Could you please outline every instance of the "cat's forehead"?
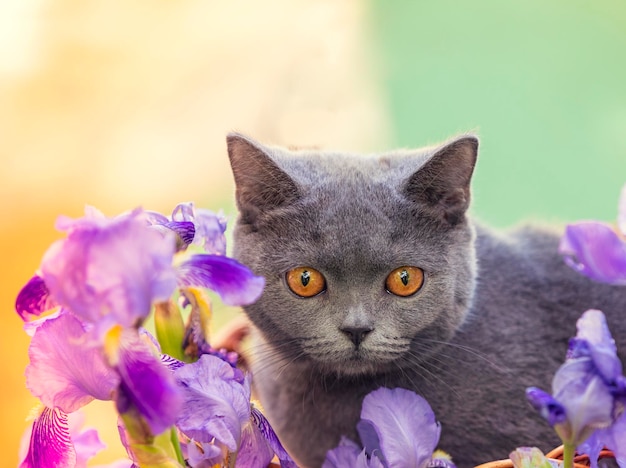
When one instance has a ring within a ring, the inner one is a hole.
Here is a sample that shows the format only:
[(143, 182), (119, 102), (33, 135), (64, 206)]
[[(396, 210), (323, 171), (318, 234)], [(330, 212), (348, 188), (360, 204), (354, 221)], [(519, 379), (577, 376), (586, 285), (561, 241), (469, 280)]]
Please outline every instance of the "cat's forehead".
[(367, 242), (377, 231), (392, 236), (398, 225), (398, 218), (407, 218), (410, 205), (402, 192), (408, 178), (430, 158), (433, 150), (426, 148), (421, 150), (400, 150), (378, 154), (360, 154), (324, 151), (288, 151), (279, 149), (272, 156), (274, 160), (296, 183), (300, 192), (301, 200), (306, 205), (305, 216), (312, 223), (323, 226), (326, 234), (338, 240), (345, 238), (352, 242)]
[(273, 155), (274, 160), (299, 184), (306, 187), (313, 187), (318, 186), (326, 188), (334, 183), (352, 185), (359, 187), (366, 185), (388, 184), (396, 180), (401, 180), (409, 176), (421, 167), (428, 159), (433, 152), (429, 147), (419, 150), (397, 150), (390, 152), (375, 154), (360, 154), (331, 151), (319, 151), (307, 150), (287, 151), (276, 148)]
[[(357, 268), (365, 271), (364, 265), (373, 270), (382, 269), (407, 257), (405, 249), (407, 244), (415, 245), (415, 226), (420, 224), (420, 219), (414, 220), (411, 213), (413, 205), (402, 192), (406, 179), (428, 159), (429, 153), (399, 152), (376, 155), (359, 155), (340, 153), (317, 152), (291, 154), (280, 164), (298, 184), (301, 191), (302, 203), (295, 208), (299, 222), (293, 225), (298, 232), (294, 237), (298, 238), (305, 232), (313, 235), (308, 238), (307, 247), (316, 252), (310, 256), (320, 258), (320, 263), (335, 271)], [(299, 243), (298, 248), (304, 247)]]

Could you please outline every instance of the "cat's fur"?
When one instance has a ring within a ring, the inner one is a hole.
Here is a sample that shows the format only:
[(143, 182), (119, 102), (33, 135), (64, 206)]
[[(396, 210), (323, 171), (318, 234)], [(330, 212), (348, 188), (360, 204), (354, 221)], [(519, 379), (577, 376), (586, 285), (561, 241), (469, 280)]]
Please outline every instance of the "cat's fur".
[[(549, 390), (553, 373), (564, 360), (568, 339), (576, 333), (576, 320), (587, 308), (603, 309), (624, 359), (626, 289), (594, 283), (566, 267), (558, 252), (559, 231), (527, 226), (499, 234), (475, 223), (466, 216), (470, 195), (469, 186), (477, 155), (478, 139), (465, 135), (436, 148), (364, 156), (314, 151), (292, 151), (263, 145), (238, 134), (228, 136), (228, 148), (236, 185), (236, 198), (240, 214), (234, 233), (234, 256), (266, 279), (266, 289), (258, 302), (244, 309), (257, 330), (252, 367), (255, 387), (275, 431), (298, 463), (311, 468), (321, 466), (327, 450), (337, 445), (342, 434), (358, 441), (355, 429), (363, 396), (379, 386), (408, 388), (427, 398), (443, 428), (439, 446), (452, 455), (459, 468), (506, 457), (516, 446), (535, 445), (546, 450), (559, 444), (553, 430), (527, 403), (524, 392), (529, 385)], [(285, 272), (297, 266), (313, 267), (325, 275), (327, 291), (306, 300), (291, 293), (285, 282)], [(425, 284), (415, 296), (398, 298), (385, 290), (385, 277), (397, 267), (418, 266), (426, 272)], [(342, 328), (355, 327), (371, 330), (357, 347)]]

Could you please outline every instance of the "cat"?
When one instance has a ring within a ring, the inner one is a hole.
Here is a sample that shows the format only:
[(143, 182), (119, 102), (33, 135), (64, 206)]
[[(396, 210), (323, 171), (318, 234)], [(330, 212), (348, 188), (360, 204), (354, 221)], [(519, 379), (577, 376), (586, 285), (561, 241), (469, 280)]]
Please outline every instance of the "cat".
[(252, 369), (254, 386), (273, 428), (300, 467), (321, 467), (328, 450), (336, 446), (343, 435), (358, 441), (355, 429), (364, 395), (379, 387), (403, 387), (419, 393), (430, 403), (442, 428), (439, 447), (451, 455), (459, 468), (504, 458), (518, 446), (536, 446), (546, 451), (561, 444), (553, 430), (525, 400), (525, 389), (533, 385), (549, 391), (553, 374), (564, 359), (570, 337), (576, 334), (576, 320), (587, 308), (603, 309), (623, 360), (626, 352), (626, 289), (593, 282), (567, 267), (557, 251), (562, 229), (527, 225), (499, 233), (471, 219), (467, 212), (470, 202), (470, 184), (478, 153), (478, 138), (464, 134), (439, 146), (377, 155), (356, 155), (314, 150), (291, 150), (267, 146), (238, 133), (227, 136), (228, 151), (235, 182), (238, 216), (233, 234), (233, 255), (267, 281), (261, 299), (243, 309), (253, 324)]

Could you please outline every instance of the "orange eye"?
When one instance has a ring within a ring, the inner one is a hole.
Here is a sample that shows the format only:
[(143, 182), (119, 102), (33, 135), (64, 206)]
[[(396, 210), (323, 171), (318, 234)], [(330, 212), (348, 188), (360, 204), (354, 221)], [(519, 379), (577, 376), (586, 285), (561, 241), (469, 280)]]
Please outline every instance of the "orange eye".
[(312, 268), (306, 267), (298, 267), (286, 272), (286, 278), (287, 284), (291, 291), (297, 295), (306, 298), (315, 296), (326, 290), (326, 284), (324, 276), (318, 271)]
[(409, 266), (404, 266), (394, 270), (387, 276), (385, 284), (386, 290), (391, 293), (398, 296), (405, 297), (415, 294), (421, 287), (424, 281), (424, 272), (420, 268)]

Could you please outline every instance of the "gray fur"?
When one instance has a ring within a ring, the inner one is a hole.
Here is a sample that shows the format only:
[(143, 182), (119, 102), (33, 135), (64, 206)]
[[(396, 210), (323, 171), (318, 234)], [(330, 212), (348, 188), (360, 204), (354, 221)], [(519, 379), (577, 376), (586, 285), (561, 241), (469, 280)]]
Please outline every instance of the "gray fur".
[[(364, 156), (314, 151), (294, 151), (264, 146), (241, 135), (231, 134), (227, 141), (236, 184), (240, 215), (234, 233), (234, 256), (266, 278), (266, 289), (258, 302), (244, 309), (256, 327), (252, 361), (254, 384), (269, 419), (289, 451), (303, 467), (320, 467), (327, 450), (335, 446), (342, 434), (354, 438), (362, 397), (379, 386), (410, 388), (428, 399), (442, 425), (441, 448), (451, 454), (460, 468), (506, 457), (516, 446), (535, 445), (547, 451), (559, 444), (555, 434), (525, 401), (524, 388), (533, 385), (549, 390), (552, 376), (562, 362), (578, 316), (591, 307), (603, 310), (622, 353), (626, 350), (624, 316), (626, 289), (593, 283), (565, 266), (557, 251), (559, 231), (530, 226), (496, 234), (465, 216), (470, 197), (469, 184), (477, 154), (478, 140), (466, 135), (436, 148)], [(296, 296), (285, 286), (285, 272), (297, 266), (313, 267), (326, 275), (327, 292), (306, 300)], [(394, 296), (384, 289), (385, 278), (395, 267), (418, 266), (427, 273), (423, 288), (408, 299)], [(349, 326), (373, 328), (358, 347), (340, 329)]]

